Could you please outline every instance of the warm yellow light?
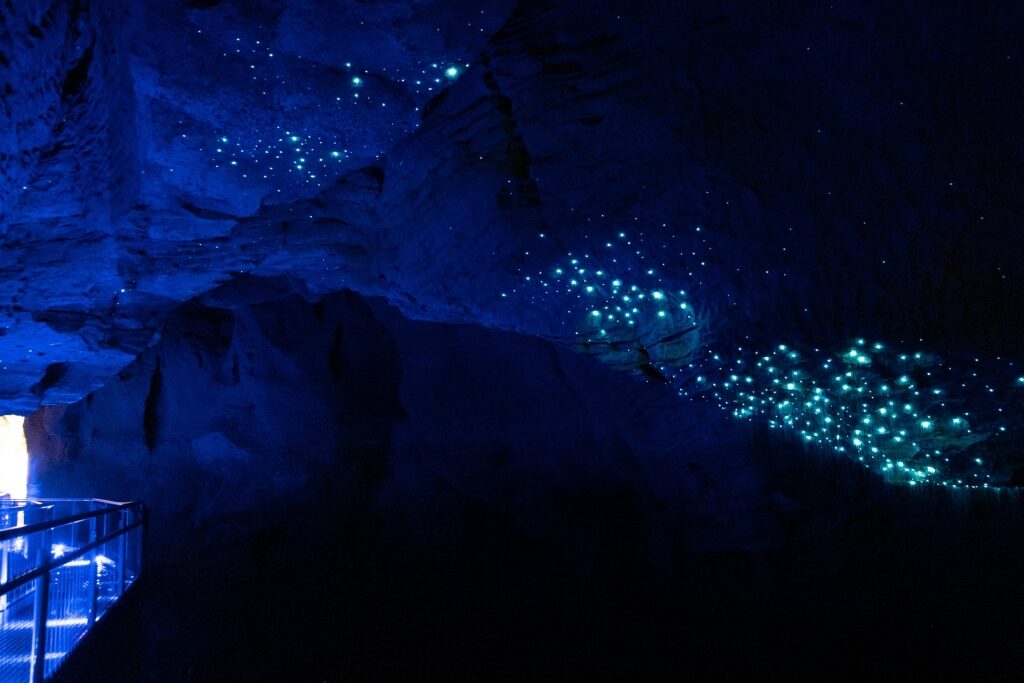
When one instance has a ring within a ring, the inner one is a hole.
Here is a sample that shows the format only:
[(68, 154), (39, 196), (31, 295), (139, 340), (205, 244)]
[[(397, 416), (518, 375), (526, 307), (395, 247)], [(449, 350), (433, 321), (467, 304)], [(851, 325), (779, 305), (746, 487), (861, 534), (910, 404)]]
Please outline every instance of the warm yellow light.
[(0, 416), (0, 496), (8, 493), (12, 499), (24, 499), (27, 495), (28, 465), (28, 457), (27, 446), (24, 431), (24, 417), (15, 415)]

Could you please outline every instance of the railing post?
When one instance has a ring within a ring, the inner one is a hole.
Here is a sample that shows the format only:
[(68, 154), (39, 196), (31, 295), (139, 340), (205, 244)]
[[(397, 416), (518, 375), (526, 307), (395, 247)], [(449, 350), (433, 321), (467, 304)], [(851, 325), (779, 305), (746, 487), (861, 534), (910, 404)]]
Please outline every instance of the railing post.
[[(44, 680), (45, 668), (46, 640), (46, 625), (48, 614), (48, 601), (50, 573), (46, 572), (35, 581), (34, 610), (30, 675), (30, 683), (40, 683)], [(37, 567), (41, 566), (49, 561), (49, 556), (52, 530), (48, 528), (40, 533), (41, 539), (36, 549), (35, 558)], [(50, 517), (49, 508), (43, 508), (42, 515), (44, 521)]]
[[(2, 545), (2, 558), (0, 558), (0, 583), (6, 583), (9, 577), (9, 541), (2, 541), (0, 545)], [(0, 624), (5, 623), (7, 618), (7, 607), (8, 601), (6, 592), (0, 598)]]
[(135, 556), (134, 576), (132, 580), (137, 580), (142, 573), (143, 559), (143, 547), (145, 526), (145, 512), (140, 504), (137, 508), (133, 509), (133, 523), (139, 522), (141, 524), (132, 532), (134, 536)]
[(125, 530), (127, 526), (127, 509), (123, 508), (117, 513), (118, 525), (118, 530), (122, 533), (118, 536), (117, 583), (117, 595), (120, 596), (125, 592), (126, 572), (127, 550), (127, 533)]
[[(89, 573), (90, 577), (89, 592), (88, 628), (92, 628), (96, 620), (97, 614), (99, 573), (99, 568), (97, 562), (97, 549), (93, 548), (88, 555), (90, 566)], [(89, 520), (89, 543), (91, 544), (97, 540), (97, 518), (94, 517)]]

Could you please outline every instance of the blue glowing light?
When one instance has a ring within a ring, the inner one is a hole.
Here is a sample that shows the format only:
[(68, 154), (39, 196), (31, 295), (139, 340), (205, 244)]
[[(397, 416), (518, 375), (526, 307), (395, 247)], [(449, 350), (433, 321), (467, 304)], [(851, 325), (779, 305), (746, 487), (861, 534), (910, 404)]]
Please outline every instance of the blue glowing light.
[[(639, 227), (611, 242), (594, 233), (573, 251), (545, 257), (543, 262), (519, 269), (518, 300), (536, 305), (554, 320), (551, 335), (599, 357), (605, 362), (649, 380), (652, 369), (676, 388), (680, 397), (709, 400), (741, 420), (759, 420), (810, 448), (845, 454), (890, 482), (916, 486), (933, 484), (961, 488), (989, 488), (1013, 485), (1005, 471), (996, 472), (989, 459), (966, 453), (1007, 432), (1003, 414), (1008, 386), (1024, 386), (1017, 367), (1008, 381), (1005, 367), (999, 385), (981, 383), (974, 371), (947, 365), (933, 353), (893, 351), (891, 344), (860, 339), (830, 352), (775, 343), (769, 353), (756, 353), (741, 347), (728, 352), (703, 346), (702, 334), (708, 312), (698, 299), (687, 299), (687, 290), (700, 292), (704, 284), (695, 272), (702, 255), (692, 250), (677, 252), (694, 256), (690, 281), (677, 279), (686, 268), (656, 270), (641, 245), (655, 239), (663, 249), (668, 239)], [(976, 403), (979, 392), (969, 388), (980, 384), (991, 401)]]
[[(695, 394), (714, 401), (740, 419), (761, 418), (769, 427), (791, 433), (807, 446), (844, 452), (843, 443), (853, 444), (859, 463), (882, 474), (887, 481), (904, 484), (932, 483), (959, 488), (988, 488), (1011, 485), (1003, 473), (997, 476), (980, 457), (963, 458), (973, 446), (1008, 432), (1002, 421), (1005, 407), (1001, 402), (977, 403), (966, 411), (964, 401), (942, 398), (948, 393), (940, 386), (920, 386), (909, 374), (899, 375), (893, 385), (878, 380), (911, 361), (907, 354), (890, 354), (886, 346), (876, 343), (870, 347), (876, 351), (871, 363), (861, 363), (862, 352), (846, 349), (837, 358), (848, 360), (845, 371), (833, 375), (828, 354), (822, 358), (785, 352), (789, 347), (781, 344), (775, 352), (752, 355), (743, 353), (730, 362), (713, 353), (694, 365), (721, 374), (721, 379), (708, 381), (703, 374), (694, 388)], [(966, 377), (975, 378), (979, 373), (946, 365), (934, 355), (917, 353), (913, 355), (917, 376), (930, 383), (942, 382), (967, 389)], [(752, 367), (751, 381), (740, 385), (733, 367)], [(996, 387), (985, 383), (985, 395), (996, 395)]]

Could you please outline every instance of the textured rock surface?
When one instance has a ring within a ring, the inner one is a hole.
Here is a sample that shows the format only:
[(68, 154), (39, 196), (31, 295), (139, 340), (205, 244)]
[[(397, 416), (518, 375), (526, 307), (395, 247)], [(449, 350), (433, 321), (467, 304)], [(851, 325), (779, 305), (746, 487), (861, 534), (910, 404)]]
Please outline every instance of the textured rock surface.
[(673, 391), (625, 377), (595, 360), (526, 336), (471, 326), (409, 321), (390, 306), (347, 292), (308, 302), (287, 282), (246, 279), (192, 301), (168, 318), (163, 338), (109, 384), (73, 406), (40, 410), (28, 422), (36, 480), (49, 495), (144, 496), (151, 513), (147, 575), (131, 602), (68, 664), (67, 680), (246, 680), (342, 680), (445, 676), (507, 680), (580, 674), (619, 677), (681, 667), (695, 675), (754, 675), (776, 656), (772, 671), (799, 670), (823, 658), (841, 657), (849, 672), (882, 673), (914, 632), (925, 628), (931, 645), (966, 653), (958, 666), (983, 662), (1000, 647), (985, 624), (994, 619), (1003, 638), (1011, 638), (1020, 588), (990, 581), (993, 562), (1012, 575), (1024, 568), (1010, 508), (991, 496), (950, 500), (902, 494), (841, 461), (799, 458), (699, 401), (683, 412)]
[[(505, 596), (489, 595), (488, 582), (498, 579), (528, 602), (562, 589), (562, 581), (584, 581), (581, 591), (639, 590), (688, 554), (763, 549), (774, 535), (762, 464), (754, 458), (749, 435), (731, 428), (715, 408), (698, 403), (685, 424), (676, 418), (678, 400), (668, 388), (652, 390), (589, 359), (527, 337), (467, 326), (408, 321), (394, 309), (347, 292), (307, 303), (285, 282), (247, 282), (222, 288), (172, 314), (161, 340), (105, 387), (66, 409), (44, 409), (30, 418), (30, 447), (35, 455), (33, 478), (49, 496), (78, 496), (101, 490), (114, 497), (144, 497), (151, 515), (150, 573), (160, 579), (146, 595), (146, 671), (161, 670), (165, 679), (186, 675), (185, 666), (198, 666), (201, 679), (234, 675), (217, 656), (200, 655), (213, 641), (246, 652), (248, 670), (261, 660), (251, 647), (267, 641), (267, 665), (281, 666), (286, 650), (305, 637), (293, 625), (319, 594), (324, 627), (346, 612), (344, 623), (313, 638), (326, 644), (344, 642), (370, 620), (366, 599), (378, 599), (376, 581), (395, 582), (386, 606), (421, 620), (442, 591), (453, 591), (443, 610), (459, 614), (475, 594), (491, 611), (508, 609)], [(304, 654), (295, 671), (322, 676), (329, 660)], [(182, 611), (178, 594), (185, 586), (206, 596), (204, 604)], [(340, 670), (373, 664), (352, 651)], [(288, 572), (303, 584), (319, 584), (311, 596), (289, 583)], [(539, 604), (525, 605), (519, 619), (537, 619)], [(251, 590), (299, 596), (258, 598), (252, 602)], [(256, 631), (237, 630), (252, 618)]]
[(783, 14), (742, 4), (681, 8), (661, 3), (567, 5), (560, 3), (489, 4), (485, 11), (445, 2), (369, 6), (343, 3), (83, 3), (20, 3), (5, 9), (3, 188), (3, 270), (10, 284), (1, 346), (3, 411), (28, 412), (41, 401), (67, 403), (110, 378), (148, 343), (171, 307), (240, 273), (292, 274), (320, 293), (347, 287), (387, 297), (415, 317), (472, 322), (558, 337), (558, 307), (498, 298), (556, 257), (639, 225), (653, 234), (647, 246), (669, 282), (696, 292), (704, 340), (789, 340), (829, 346), (854, 334), (924, 341), (935, 350), (1020, 352), (1020, 339), (1009, 324), (1021, 301), (1020, 241), (1009, 238), (1020, 211), (1020, 137), (1011, 134), (1020, 116), (1020, 64), (1012, 38), (1019, 9), (833, 6)]
[(728, 423), (713, 407), (698, 403), (681, 421), (678, 398), (666, 387), (650, 387), (543, 341), (471, 327), (412, 322), (379, 301), (367, 302), (352, 293), (335, 294), (311, 303), (300, 297), (286, 280), (245, 280), (215, 290), (173, 313), (162, 340), (84, 402), (42, 410), (30, 419), (36, 484), (49, 495), (76, 496), (100, 489), (117, 498), (144, 497), (156, 517), (154, 534), (176, 536), (197, 529), (203, 543), (211, 520), (283, 504), (325, 487), (334, 498), (403, 508), (415, 520), (417, 505), (432, 506), (449, 496), (497, 505), (521, 525), (542, 535), (552, 511), (534, 508), (551, 502), (547, 486), (585, 497), (591, 491), (628, 489), (638, 505), (671, 506), (687, 488), (693, 515), (708, 521), (693, 547), (735, 547), (765, 543), (769, 530), (760, 528), (762, 483), (743, 431), (728, 437)]

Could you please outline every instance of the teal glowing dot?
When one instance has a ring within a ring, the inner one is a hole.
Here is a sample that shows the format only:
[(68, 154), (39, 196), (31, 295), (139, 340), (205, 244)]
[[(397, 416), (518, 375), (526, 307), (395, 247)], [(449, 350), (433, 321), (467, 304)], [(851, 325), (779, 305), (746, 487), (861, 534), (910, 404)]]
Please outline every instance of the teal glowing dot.
[(585, 287), (585, 291), (588, 293), (592, 293), (596, 290), (595, 289), (593, 286), (589, 286), (589, 285)]
[(357, 87), (362, 85), (363, 80), (359, 77), (357, 76), (352, 78), (352, 84)]
[(680, 304), (680, 309), (685, 310), (688, 308), (687, 302), (686, 304), (685, 302)]
[(457, 78), (460, 72), (458, 68), (454, 66), (452, 66), (446, 69), (445, 74), (449, 79), (453, 79)]
[(591, 316), (597, 318), (601, 317), (601, 315), (600, 311), (594, 310), (592, 311), (591, 312)]
[(862, 445), (863, 447), (863, 443), (859, 438), (855, 438), (852, 440), (852, 444), (856, 447), (860, 448)]
[(920, 423), (921, 428), (928, 430), (932, 427), (932, 422), (928, 420), (922, 420)]
[(339, 158), (341, 156), (340, 152), (336, 151), (332, 151), (331, 153), (331, 157), (335, 158)]
[(618, 279), (616, 279), (611, 282), (612, 286), (617, 288), (622, 286), (622, 281)]
[(661, 300), (665, 297), (664, 296), (663, 292), (659, 291), (653, 291), (652, 293), (652, 297), (656, 300)]
[(657, 314), (659, 318), (663, 318), (666, 317), (666, 312), (664, 311), (658, 311), (658, 313)]

